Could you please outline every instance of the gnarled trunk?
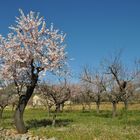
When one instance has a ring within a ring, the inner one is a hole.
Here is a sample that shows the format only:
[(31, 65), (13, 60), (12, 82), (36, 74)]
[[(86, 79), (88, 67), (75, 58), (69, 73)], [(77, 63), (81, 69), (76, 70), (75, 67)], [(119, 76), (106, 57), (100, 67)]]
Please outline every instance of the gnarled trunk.
[(19, 99), (19, 101), (17, 107), (15, 111), (14, 120), (16, 128), (19, 134), (20, 133), (26, 133), (27, 131), (27, 130), (24, 123), (23, 116), (25, 108), (30, 98), (33, 93), (35, 86), (29, 86), (28, 85), (27, 90), (25, 95), (21, 95)]

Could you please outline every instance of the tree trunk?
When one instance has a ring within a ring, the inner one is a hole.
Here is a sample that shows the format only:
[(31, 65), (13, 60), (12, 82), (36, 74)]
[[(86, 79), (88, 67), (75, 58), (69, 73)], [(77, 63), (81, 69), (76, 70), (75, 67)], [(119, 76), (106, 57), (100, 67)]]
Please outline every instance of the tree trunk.
[(56, 112), (60, 112), (60, 104), (56, 104), (56, 109), (55, 110)]
[(124, 101), (124, 106), (125, 110), (128, 110), (128, 101)]
[(27, 131), (27, 130), (24, 123), (23, 118), (23, 114), (26, 106), (30, 98), (33, 93), (35, 86), (29, 86), (28, 85), (27, 90), (25, 95), (21, 95), (19, 98), (19, 101), (17, 107), (15, 111), (14, 120), (16, 128), (19, 134), (20, 133), (26, 133)]
[(96, 111), (98, 115), (99, 113), (100, 103), (98, 102), (96, 102)]
[(113, 105), (112, 108), (113, 106), (112, 111), (112, 117), (114, 118), (116, 115), (116, 111), (117, 105), (116, 107), (116, 102), (113, 102), (112, 105)]

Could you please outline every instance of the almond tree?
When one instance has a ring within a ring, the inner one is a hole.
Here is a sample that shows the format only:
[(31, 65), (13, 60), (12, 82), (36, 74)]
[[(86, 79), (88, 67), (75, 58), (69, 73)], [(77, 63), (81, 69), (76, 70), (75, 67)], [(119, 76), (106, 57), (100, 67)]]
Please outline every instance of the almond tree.
[(63, 83), (59, 84), (50, 84), (52, 85), (48, 84), (44, 83), (45, 84), (39, 85), (39, 91), (41, 91), (42, 96), (45, 101), (46, 101), (48, 108), (48, 113), (50, 113), (50, 108), (51, 106), (49, 105), (54, 105), (55, 107), (55, 111), (53, 115), (52, 127), (53, 126), (55, 126), (56, 118), (56, 114), (61, 111), (63, 110), (61, 110), (63, 107), (65, 102), (68, 101), (69, 97), (70, 99), (70, 90), (66, 83), (62, 84)]
[(79, 101), (82, 105), (82, 110), (85, 111), (86, 107), (87, 106), (88, 106), (88, 110), (91, 110), (91, 103), (93, 99), (92, 97), (93, 93), (92, 89), (91, 91), (91, 85), (90, 87), (87, 83), (85, 84), (86, 83), (81, 83), (81, 87), (80, 91), (78, 95), (78, 99)]
[(107, 90), (107, 94), (109, 98), (109, 99), (112, 103), (113, 108), (112, 112), (113, 117), (117, 116), (116, 115), (116, 112), (117, 104), (119, 101), (123, 101), (125, 106), (125, 109), (127, 109), (128, 104), (128, 100), (132, 97), (134, 90), (133, 80), (134, 80), (137, 74), (138, 73), (128, 71), (124, 65), (121, 60), (120, 52), (109, 59), (105, 61), (107, 62), (104, 62), (105, 74), (107, 75), (108, 79), (107, 81), (108, 85)]
[(20, 16), (16, 18), (16, 23), (15, 25), (10, 27), (11, 31), (6, 38), (0, 36), (0, 73), (2, 78), (10, 80), (14, 82), (16, 87), (18, 88), (21, 83), (26, 87), (26, 91), (24, 94), (20, 94), (19, 101), (17, 108), (16, 108), (14, 120), (15, 120), (15, 125), (19, 133), (24, 133), (28, 132), (24, 124), (23, 115), (26, 106), (30, 98), (33, 93), (38, 81), (41, 77), (42, 76), (46, 74), (46, 71), (57, 72), (57, 68), (62, 69), (62, 66), (66, 64), (65, 61), (66, 57), (64, 40), (65, 36), (63, 33), (59, 33), (59, 30), (54, 29), (52, 24), (50, 28), (46, 28), (46, 22), (44, 18), (39, 16), (38, 12), (37, 14), (31, 11), (29, 14), (25, 15), (21, 9), (20, 12)]
[(102, 98), (102, 95), (105, 91), (105, 87), (104, 89), (105, 83), (105, 78), (103, 74), (98, 72), (91, 72), (91, 70), (90, 70), (86, 67), (85, 67), (81, 76), (82, 83), (83, 81), (86, 84), (90, 85), (90, 91), (88, 97), (89, 95), (90, 99), (96, 103), (96, 110), (98, 114), (99, 112), (99, 110)]
[(129, 103), (130, 99), (131, 101), (134, 96), (135, 87), (134, 83), (130, 82), (128, 82), (127, 85), (126, 90), (126, 94), (124, 94), (121, 98), (121, 100), (124, 104), (124, 109), (127, 110), (128, 108), (128, 101)]
[(39, 89), (40, 89), (41, 92), (44, 97), (44, 100), (45, 98), (48, 105), (49, 105), (49, 102), (52, 102), (55, 106), (55, 110), (56, 112), (60, 112), (61, 110), (61, 108), (64, 104), (70, 97), (70, 92), (71, 94), (70, 87), (69, 89), (68, 85), (64, 84), (60, 83), (62, 84), (58, 84), (54, 85), (56, 84), (50, 84), (52, 85), (46, 84), (40, 85)]

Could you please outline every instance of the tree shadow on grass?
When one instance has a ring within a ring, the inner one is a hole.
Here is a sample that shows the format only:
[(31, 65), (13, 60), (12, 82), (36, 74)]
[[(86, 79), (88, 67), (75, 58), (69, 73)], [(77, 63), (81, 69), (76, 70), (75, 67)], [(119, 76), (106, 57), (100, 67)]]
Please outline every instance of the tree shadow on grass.
[[(33, 128), (37, 128), (41, 127), (52, 126), (52, 120), (48, 119), (39, 120), (35, 119), (31, 119), (33, 120), (26, 121), (27, 125), (27, 127), (28, 129)], [(56, 119), (56, 123), (55, 126), (57, 127), (66, 126), (70, 124), (70, 123), (74, 121), (70, 119)]]

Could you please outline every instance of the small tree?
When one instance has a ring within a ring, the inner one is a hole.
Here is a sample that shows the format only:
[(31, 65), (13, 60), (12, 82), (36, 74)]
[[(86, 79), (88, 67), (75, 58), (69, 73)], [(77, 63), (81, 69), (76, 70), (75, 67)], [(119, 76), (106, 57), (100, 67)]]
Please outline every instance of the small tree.
[(53, 103), (55, 106), (55, 111), (58, 112), (62, 111), (61, 108), (62, 110), (61, 106), (62, 108), (64, 104), (70, 97), (70, 90), (68, 86), (64, 84), (64, 86), (61, 82), (61, 85), (49, 85), (45, 84), (40, 86), (40, 90), (42, 91), (43, 96), (45, 96), (46, 102), (48, 102), (49, 105), (49, 102), (53, 102)]
[(127, 83), (123, 78), (123, 67), (122, 63), (120, 59), (120, 51), (119, 53), (111, 58), (112, 59), (106, 60), (106, 63), (104, 63), (105, 67), (105, 74), (107, 74), (108, 80), (108, 89), (107, 94), (109, 98), (109, 99), (112, 103), (112, 116), (115, 117), (116, 115), (116, 110), (117, 106), (116, 108), (117, 103), (121, 100), (122, 96), (124, 96), (126, 94), (125, 90)]
[(25, 89), (25, 93), (20, 95), (19, 100), (19, 102), (15, 112), (15, 125), (19, 133), (24, 133), (28, 132), (24, 124), (23, 118), (23, 114), (26, 106), (30, 98), (33, 93), (38, 81), (38, 79), (42, 76), (40, 75), (46, 74), (46, 71), (56, 72), (57, 68), (62, 69), (62, 67), (65, 63), (66, 56), (64, 42), (65, 35), (61, 33), (59, 33), (59, 30), (55, 30), (52, 24), (50, 28), (46, 28), (46, 23), (43, 17), (39, 18), (39, 14), (35, 14), (35, 13), (31, 11), (27, 16), (24, 14), (22, 10), (20, 10), (20, 11), (21, 16), (16, 18), (16, 25), (10, 27), (12, 31), (8, 34), (7, 38), (0, 36), (0, 69), (1, 75), (4, 79), (8, 79), (13, 81), (14, 82), (16, 87), (17, 87), (21, 84), (19, 83), (24, 83)]
[(121, 100), (124, 104), (125, 111), (126, 110), (128, 109), (128, 103), (131, 99), (132, 101), (132, 99), (134, 95), (135, 87), (134, 83), (129, 82), (128, 81), (127, 86), (125, 90), (126, 93), (121, 97)]
[(41, 85), (39, 85), (39, 91), (41, 91), (42, 97), (45, 97), (43, 98), (46, 102), (48, 107), (48, 113), (50, 113), (50, 108), (52, 104), (55, 106), (55, 111), (53, 115), (53, 119), (52, 126), (55, 126), (56, 118), (56, 113), (60, 112), (61, 111), (62, 111), (64, 104), (70, 97), (70, 90), (68, 86), (67, 87), (66, 83), (62, 84), (62, 82), (60, 85), (56, 84), (57, 85), (50, 85), (45, 83)]
[(121, 52), (118, 53), (109, 59), (105, 61), (104, 62), (105, 74), (107, 75), (108, 79), (108, 85), (107, 92), (109, 99), (112, 103), (113, 107), (113, 117), (117, 116), (116, 115), (116, 105), (119, 101), (123, 101), (126, 109), (127, 109), (128, 104), (128, 100), (132, 97), (134, 89), (132, 86), (133, 81), (135, 78), (137, 74), (133, 72), (128, 71), (124, 65), (121, 60)]
[(91, 110), (91, 95), (90, 95), (92, 92), (91, 88), (86, 84), (82, 83), (81, 83), (79, 92), (77, 94), (77, 99), (78, 103), (82, 104), (82, 110), (85, 111), (86, 107), (87, 105), (88, 107), (88, 109)]
[(102, 98), (102, 95), (105, 90), (104, 88), (105, 84), (105, 79), (103, 74), (98, 72), (92, 72), (86, 67), (85, 67), (81, 76), (82, 83), (83, 81), (84, 83), (89, 85), (90, 87), (90, 92), (89, 94), (90, 100), (94, 101), (96, 104), (96, 110), (98, 114), (99, 112), (99, 110)]

